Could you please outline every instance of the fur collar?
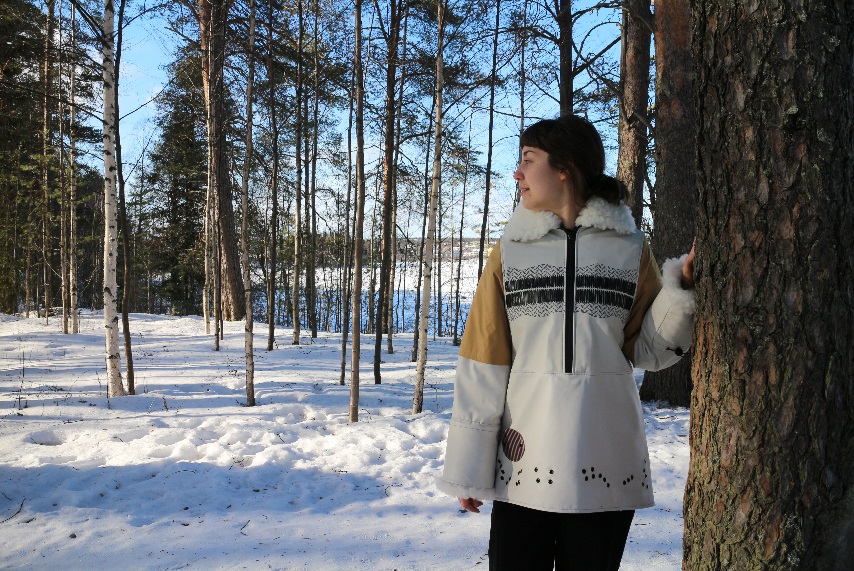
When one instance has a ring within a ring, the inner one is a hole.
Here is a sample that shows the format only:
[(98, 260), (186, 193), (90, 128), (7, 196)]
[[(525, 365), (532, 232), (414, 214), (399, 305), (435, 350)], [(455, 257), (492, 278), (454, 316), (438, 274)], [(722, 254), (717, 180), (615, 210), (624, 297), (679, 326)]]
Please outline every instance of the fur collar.
[[(637, 230), (630, 209), (622, 202), (618, 205), (614, 205), (599, 197), (592, 197), (581, 210), (576, 219), (577, 226), (592, 227), (604, 230), (613, 230), (621, 234), (630, 234)], [(562, 227), (560, 217), (549, 211), (532, 211), (525, 208), (520, 202), (505, 227), (503, 236), (513, 241), (525, 242), (535, 240), (544, 236), (553, 229)]]

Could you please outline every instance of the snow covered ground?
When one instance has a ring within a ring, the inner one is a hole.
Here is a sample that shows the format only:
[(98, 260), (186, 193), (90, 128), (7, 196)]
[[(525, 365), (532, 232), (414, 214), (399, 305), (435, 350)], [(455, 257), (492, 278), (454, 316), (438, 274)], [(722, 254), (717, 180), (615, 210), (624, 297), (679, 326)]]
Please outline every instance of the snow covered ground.
[[(454, 570), (487, 568), (488, 504), (480, 515), (460, 512), (456, 501), (439, 493), (432, 480), (441, 470), (453, 391), (453, 371), (457, 351), (446, 338), (430, 342), (423, 414), (410, 415), (415, 369), (408, 359), (412, 335), (396, 337), (397, 354), (384, 355), (383, 385), (372, 384), (373, 337), (363, 336), (360, 423), (347, 423), (349, 386), (339, 386), (340, 336), (324, 334), (299, 346), (290, 345), (290, 330), (278, 330), (278, 349), (267, 354), (264, 334), (256, 334), (256, 408), (246, 408), (243, 381), (243, 323), (227, 323), (221, 352), (214, 352), (212, 338), (204, 335), (202, 318), (131, 315), (138, 396), (106, 399), (102, 316), (84, 313), (80, 335), (61, 335), (61, 322), (0, 316), (0, 569), (233, 569)], [(682, 494), (688, 463), (688, 411), (654, 406), (645, 409), (657, 507), (636, 513), (622, 570), (675, 570), (681, 568)]]

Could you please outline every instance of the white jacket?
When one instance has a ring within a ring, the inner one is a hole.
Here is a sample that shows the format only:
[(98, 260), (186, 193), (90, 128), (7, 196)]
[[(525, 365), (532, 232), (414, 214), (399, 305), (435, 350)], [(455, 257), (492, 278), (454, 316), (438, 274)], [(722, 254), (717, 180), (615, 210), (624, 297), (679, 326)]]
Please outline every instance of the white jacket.
[(652, 480), (641, 406), (631, 365), (655, 371), (675, 363), (690, 348), (694, 293), (680, 288), (682, 260), (670, 260), (663, 265), (663, 279), (642, 233), (636, 229), (628, 208), (593, 197), (577, 216), (577, 230), (561, 230), (559, 218), (550, 212), (530, 212), (520, 205), (508, 223), (501, 241), (493, 251), (477, 288), (460, 348), (444, 471), (438, 488), (454, 497), (499, 500), (550, 512), (586, 512), (636, 509), (654, 505)]

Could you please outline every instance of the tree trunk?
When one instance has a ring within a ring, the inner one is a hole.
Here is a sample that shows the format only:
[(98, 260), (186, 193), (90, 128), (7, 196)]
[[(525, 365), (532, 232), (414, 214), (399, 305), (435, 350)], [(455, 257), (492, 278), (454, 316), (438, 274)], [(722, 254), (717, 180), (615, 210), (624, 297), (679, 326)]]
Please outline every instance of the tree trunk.
[(208, 179), (212, 200), (216, 200), (218, 241), (219, 266), (216, 270), (220, 284), (220, 293), (215, 295), (222, 303), (220, 314), (222, 319), (233, 320), (242, 319), (245, 306), (234, 220), (232, 197), (232, 184), (228, 173), (226, 150), (225, 84), (224, 73), (226, 52), (225, 48), (227, 19), (233, 0), (198, 0), (198, 5), (203, 84), (205, 97), (208, 135)]
[[(421, 239), (419, 245), (419, 270), (417, 284), (423, 283), (423, 273), (425, 254), (426, 231), (429, 214), (429, 207), (432, 185), (429, 176), (430, 142), (426, 144), (424, 178), (425, 182), (424, 203), (421, 230)], [(416, 286), (416, 295), (414, 308), (416, 319), (414, 324), (413, 347), (411, 355), (411, 362), (417, 362), (420, 333), (420, 324), (421, 290)], [(436, 95), (434, 94), (431, 112), (429, 120), (429, 131), (433, 131), (433, 123), (436, 101)]]
[(349, 404), (349, 422), (358, 422), (359, 390), (360, 380), (359, 376), (360, 356), (360, 325), (362, 306), (362, 266), (364, 242), (363, 232), (365, 192), (364, 149), (364, 79), (362, 65), (362, 0), (354, 0), (355, 8), (355, 33), (354, 62), (356, 82), (356, 190), (356, 222), (354, 230), (354, 265), (352, 301), (353, 309), (353, 322), (351, 368), (351, 388)]
[(50, 225), (51, 207), (49, 167), (51, 120), (51, 104), (53, 100), (50, 96), (52, 85), (51, 79), (52, 73), (53, 32), (55, 0), (46, 0), (47, 11), (43, 64), (42, 70), (44, 91), (42, 105), (42, 188), (43, 194), (42, 227), (42, 261), (45, 308), (45, 320), (48, 324), (51, 308), (53, 303), (52, 296), (51, 239)]
[[(689, 3), (679, 0), (659, 0), (656, 6), (656, 145), (657, 155), (655, 193), (659, 198), (658, 208), (653, 211), (653, 235), (651, 243), (653, 254), (660, 262), (690, 250), (695, 230), (696, 198), (696, 109), (694, 101), (694, 75), (690, 41), (691, 12)], [(641, 400), (664, 400), (675, 406), (689, 406), (691, 390), (691, 360), (686, 357), (670, 368), (656, 372), (646, 372), (640, 391)]]
[[(69, 176), (69, 185), (70, 189), (69, 198), (69, 271), (71, 331), (74, 334), (79, 334), (77, 256), (76, 185), (76, 149), (75, 126), (76, 111), (75, 98), (75, 82), (76, 70), (75, 65), (70, 65), (70, 103), (69, 154), (70, 171)], [(76, 52), (75, 13), (76, 7), (72, 3), (71, 10), (71, 50)]]
[(246, 127), (245, 154), (241, 184), (242, 209), (241, 242), (242, 265), (245, 305), (245, 354), (247, 406), (255, 406), (254, 373), (253, 327), (253, 318), (252, 295), (248, 243), (248, 182), (253, 148), (252, 131), (253, 123), (252, 94), (254, 78), (254, 50), (256, 21), (255, 16), (255, 0), (250, 0), (249, 40), (248, 61), (249, 66), (246, 93)]
[(135, 395), (135, 389), (131, 337), (129, 327), (129, 307), (131, 284), (131, 257), (125, 198), (125, 184), (122, 167), (119, 100), (118, 96), (122, 45), (122, 36), (124, 21), (125, 0), (120, 0), (118, 16), (118, 28), (116, 36), (114, 88), (113, 93), (115, 100), (115, 148), (119, 206), (119, 218), (121, 227), (123, 262), (122, 319), (123, 336), (126, 366), (127, 386), (128, 395)]
[(490, 79), (490, 96), (488, 130), (487, 157), (485, 176), (485, 185), (483, 215), (481, 226), (478, 261), (478, 281), (480, 278), (485, 260), (485, 255), (487, 235), (489, 206), (491, 189), (492, 160), (494, 120), (495, 92), (498, 66), (498, 39), (499, 33), (501, 0), (496, 0), (495, 23), (493, 34), (493, 42), (492, 63)]
[(698, 89), (698, 198), (696, 351), (693, 366), (694, 387), (691, 405), (691, 456), (685, 494), (684, 569), (848, 570), (854, 558), (854, 354), (854, 257), (850, 246), (854, 228), (854, 67), (854, 4), (840, 0), (803, 6), (778, 0), (750, 6), (740, 3), (708, 2), (693, 4), (693, 47)]
[(302, 182), (302, 153), (303, 121), (302, 114), (303, 80), (302, 66), (303, 50), (303, 13), (302, 0), (297, 0), (298, 12), (298, 43), (297, 56), (296, 113), (295, 140), (296, 158), (296, 182), (295, 193), (296, 197), (292, 286), (292, 316), (293, 326), (292, 345), (300, 345), (300, 309), (299, 290), (301, 255), (300, 243), (302, 239), (301, 204)]
[(60, 2), (58, 24), (57, 90), (60, 95), (60, 99), (58, 103), (58, 125), (59, 145), (58, 160), (60, 200), (60, 265), (62, 308), (62, 326), (63, 334), (69, 334), (69, 300), (68, 253), (68, 211), (66, 207), (67, 194), (65, 184), (64, 149), (64, 104), (62, 98), (63, 56), (62, 4)]
[(311, 166), (310, 204), (311, 210), (309, 239), (310, 243), (309, 252), (309, 268), (307, 272), (308, 289), (310, 300), (308, 304), (311, 333), (311, 338), (316, 340), (318, 331), (317, 322), (318, 309), (317, 304), (317, 288), (316, 283), (317, 261), (317, 244), (316, 177), (318, 154), (318, 143), (320, 126), (319, 111), (319, 60), (318, 56), (319, 48), (318, 28), (319, 24), (319, 2), (315, 1), (313, 9), (314, 18), (313, 39), (313, 120)]
[(382, 352), (383, 321), (387, 314), (387, 305), (391, 289), (389, 281), (391, 264), (392, 238), (393, 180), (393, 165), (395, 142), (396, 91), (395, 87), (399, 53), (399, 45), (401, 18), (405, 3), (394, 0), (389, 0), (387, 44), (386, 91), (383, 174), (382, 253), (378, 296), (375, 319), (374, 384), (381, 384), (381, 374), (380, 367)]
[(431, 194), (430, 200), (428, 229), (425, 247), (425, 266), (422, 290), (422, 301), (420, 325), (421, 332), (420, 336), (412, 414), (421, 414), (423, 407), (423, 394), (427, 354), (427, 332), (429, 323), (430, 303), (430, 294), (432, 267), (432, 255), (434, 239), (438, 198), (441, 191), (442, 121), (443, 67), (444, 35), (444, 0), (438, 2), (438, 48), (436, 62), (436, 111), (433, 170)]
[(104, 94), (103, 99), (104, 187), (104, 274), (104, 315), (108, 396), (112, 397), (125, 395), (120, 369), (120, 360), (118, 338), (117, 293), (117, 215), (115, 134), (118, 117), (115, 107), (115, 76), (113, 47), (114, 17), (113, 0), (106, 0), (102, 25), (103, 44), (102, 53)]
[(471, 154), (471, 120), (469, 121), (468, 140), (466, 149), (462, 193), (462, 200), (459, 231), (458, 250), (455, 303), (453, 337), (453, 346), (459, 346), (461, 342), (461, 338), (459, 334), (460, 308), (461, 303), (460, 294), (461, 269), (463, 254), (463, 231), (465, 223), (465, 208), (467, 189), (467, 184)]
[(575, 71), (573, 61), (573, 33), (572, 0), (557, 0), (557, 20), (559, 31), (559, 86), (560, 116), (572, 115), (574, 109), (574, 81)]
[(347, 142), (348, 169), (347, 174), (347, 195), (345, 203), (345, 231), (343, 236), (344, 258), (342, 309), (343, 316), (341, 323), (342, 342), (341, 355), (341, 364), (339, 385), (345, 385), (347, 344), (349, 332), (351, 282), (351, 270), (352, 266), (350, 234), (350, 207), (353, 182), (352, 135), (354, 117), (355, 79), (355, 52), (354, 55), (354, 67), (351, 73), (350, 99), (348, 119)]
[(278, 243), (278, 184), (279, 150), (279, 132), (276, 108), (278, 102), (275, 93), (276, 80), (273, 67), (272, 54), (274, 48), (273, 31), (274, 8), (268, 4), (269, 16), (267, 24), (268, 40), (268, 45), (266, 61), (269, 86), (269, 105), (272, 153), (271, 176), (270, 180), (271, 210), (268, 257), (269, 267), (267, 277), (267, 320), (268, 330), (266, 351), (274, 350), (275, 336), (276, 298), (277, 297), (276, 276), (278, 257), (277, 247)]
[(630, 207), (637, 227), (641, 227), (643, 212), (643, 196), (646, 168), (649, 83), (651, 21), (650, 0), (628, 0), (623, 4), (622, 57), (620, 72), (622, 86), (618, 130), (619, 150), (617, 168), (617, 178), (627, 186), (628, 198), (626, 202)]

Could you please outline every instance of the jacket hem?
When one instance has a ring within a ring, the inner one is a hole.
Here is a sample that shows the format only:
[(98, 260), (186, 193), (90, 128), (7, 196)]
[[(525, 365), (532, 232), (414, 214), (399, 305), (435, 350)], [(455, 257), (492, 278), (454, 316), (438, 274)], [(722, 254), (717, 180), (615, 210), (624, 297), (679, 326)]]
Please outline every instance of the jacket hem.
[(618, 506), (614, 506), (591, 508), (580, 508), (574, 507), (570, 508), (566, 508), (550, 506), (542, 506), (531, 503), (517, 501), (499, 497), (495, 497), (493, 501), (500, 501), (520, 506), (547, 512), (560, 513), (592, 513), (617, 511), (634, 510), (650, 508), (655, 506), (655, 501), (634, 505)]

